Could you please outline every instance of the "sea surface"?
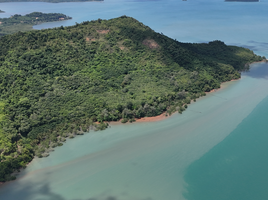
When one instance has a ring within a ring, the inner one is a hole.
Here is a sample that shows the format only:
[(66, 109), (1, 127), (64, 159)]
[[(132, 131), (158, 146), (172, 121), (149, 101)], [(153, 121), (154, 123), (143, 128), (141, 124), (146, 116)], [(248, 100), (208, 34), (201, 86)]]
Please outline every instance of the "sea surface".
[[(0, 200), (12, 200), (16, 199), (25, 200), (268, 200), (268, 156), (268, 63), (256, 63), (251, 65), (250, 72), (243, 72), (240, 80), (224, 83), (221, 89), (202, 98), (191, 104), (187, 110), (181, 115), (176, 113), (165, 120), (158, 122), (139, 123), (115, 125), (104, 131), (88, 133), (69, 140), (61, 147), (57, 147), (47, 158), (36, 159), (19, 175), (17, 180), (0, 187)], [(247, 47), (262, 56), (268, 57), (268, 28), (267, 24), (268, 14), (268, 0), (255, 3), (233, 2), (226, 2), (219, 0), (158, 0), (154, 1), (130, 0), (105, 0), (104, 2), (52, 3), (0, 3), (0, 9), (5, 11), (0, 17), (8, 17), (14, 14), (26, 14), (34, 11), (47, 12), (59, 12), (71, 16), (73, 20), (37, 25), (35, 29), (51, 28), (63, 25), (67, 26), (89, 20), (108, 19), (124, 15), (130, 16), (135, 18), (156, 31), (183, 42), (207, 42), (213, 40), (222, 40), (227, 44)]]

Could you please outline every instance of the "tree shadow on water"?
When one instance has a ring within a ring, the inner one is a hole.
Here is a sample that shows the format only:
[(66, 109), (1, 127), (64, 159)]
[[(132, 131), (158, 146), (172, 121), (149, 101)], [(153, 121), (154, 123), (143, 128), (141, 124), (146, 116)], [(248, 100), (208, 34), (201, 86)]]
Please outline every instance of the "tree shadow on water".
[(261, 79), (259, 78), (266, 79), (268, 80), (268, 63), (262, 62), (264, 63), (257, 64), (260, 66), (256, 67), (250, 67), (249, 71), (243, 72), (242, 75), (247, 76), (254, 78)]
[[(0, 199), (3, 200), (16, 200), (14, 199), (23, 200), (67, 200), (67, 199), (60, 195), (52, 191), (51, 188), (48, 183), (43, 184), (41, 183), (22, 183), (24, 184), (14, 181), (4, 186), (4, 190), (2, 187), (0, 190)], [(73, 199), (71, 200), (154, 200), (151, 198), (144, 198), (140, 199), (134, 198), (129, 198), (127, 195), (124, 199), (111, 195), (110, 195), (104, 192), (104, 193), (100, 195), (97, 197), (91, 197), (84, 199), (79, 198)], [(70, 200), (69, 197), (68, 200)]]

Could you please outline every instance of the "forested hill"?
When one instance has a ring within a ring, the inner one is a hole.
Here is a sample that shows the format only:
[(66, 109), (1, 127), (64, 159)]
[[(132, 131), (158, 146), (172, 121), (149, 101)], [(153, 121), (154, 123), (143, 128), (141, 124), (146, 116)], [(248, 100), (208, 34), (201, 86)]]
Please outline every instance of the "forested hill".
[(27, 31), (32, 30), (32, 26), (35, 25), (47, 22), (51, 22), (58, 21), (73, 19), (72, 18), (63, 14), (59, 13), (50, 13), (32, 12), (34, 13), (27, 14), (24, 16), (16, 14), (8, 18), (0, 18), (0, 37), (4, 35), (15, 33), (19, 31)]
[(264, 58), (255, 55), (252, 51), (244, 48), (226, 45), (220, 41), (214, 41), (207, 44), (197, 44), (181, 43), (156, 32), (134, 19), (125, 16), (115, 19), (86, 22), (70, 27), (63, 27), (38, 31), (20, 32), (0, 38), (0, 128), (0, 152), (1, 156), (0, 169), (0, 182), (14, 178), (9, 175), (13, 170), (25, 165), (36, 155), (40, 157), (49, 155), (46, 149), (60, 145), (65, 141), (65, 137), (73, 137), (92, 128), (103, 129), (107, 124), (102, 123), (96, 127), (92, 122), (115, 121), (123, 118), (123, 122), (146, 116), (155, 116), (167, 111), (169, 114), (176, 111), (180, 113), (186, 108), (189, 103), (214, 88), (219, 88), (221, 82), (239, 78), (239, 71), (245, 69), (246, 64), (255, 61), (259, 61)]

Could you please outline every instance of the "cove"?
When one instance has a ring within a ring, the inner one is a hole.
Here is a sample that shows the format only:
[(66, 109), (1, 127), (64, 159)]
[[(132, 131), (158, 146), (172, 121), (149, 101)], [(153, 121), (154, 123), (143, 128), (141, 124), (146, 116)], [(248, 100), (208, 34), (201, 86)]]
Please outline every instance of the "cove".
[[(61, 147), (55, 149), (48, 158), (35, 159), (20, 175), (16, 181), (8, 183), (0, 188), (0, 198), (7, 200), (16, 199), (29, 200), (46, 199), (73, 200), (77, 199), (86, 200), (129, 200), (196, 199), (202, 194), (203, 199), (215, 199), (215, 195), (206, 196), (206, 190), (213, 186), (215, 191), (225, 191), (221, 186), (227, 183), (230, 179), (223, 180), (218, 184), (214, 184), (227, 173), (228, 169), (232, 169), (234, 174), (240, 174), (241, 166), (225, 168), (226, 163), (221, 160), (228, 158), (226, 162), (237, 159), (241, 165), (247, 162), (255, 163), (257, 161), (250, 159), (261, 150), (253, 148), (246, 150), (248, 142), (265, 145), (265, 137), (255, 137), (257, 131), (266, 129), (268, 127), (257, 128), (258, 123), (251, 124), (247, 118), (252, 115), (258, 121), (257, 115), (263, 117), (267, 112), (262, 109), (267, 103), (268, 92), (265, 88), (267, 84), (267, 63), (257, 63), (252, 65), (250, 72), (243, 73), (241, 80), (225, 83), (222, 89), (217, 92), (209, 94), (190, 105), (186, 112), (181, 115), (175, 114), (165, 120), (159, 122), (124, 124), (126, 125), (115, 125), (105, 131), (88, 133), (69, 141)], [(228, 137), (242, 139), (241, 135), (235, 133), (249, 128), (238, 128), (244, 124), (252, 125), (247, 134), (249, 138), (245, 145), (240, 146), (245, 149), (245, 154), (242, 148), (237, 152), (229, 149), (230, 145), (236, 146)], [(266, 166), (266, 162), (261, 162), (257, 165), (252, 164), (250, 168), (244, 168), (243, 175), (253, 177), (261, 182), (263, 179), (252, 172), (252, 167), (258, 171)], [(263, 154), (267, 153), (267, 147), (262, 146)], [(249, 187), (252, 183), (243, 179)], [(217, 145), (223, 146), (213, 154), (217, 148)], [(217, 160), (221, 165), (217, 169)], [(198, 187), (206, 182), (202, 189)], [(252, 156), (245, 155), (252, 151)], [(258, 114), (259, 109), (264, 114)], [(220, 158), (215, 160), (215, 156)], [(240, 163), (240, 159), (245, 162)]]

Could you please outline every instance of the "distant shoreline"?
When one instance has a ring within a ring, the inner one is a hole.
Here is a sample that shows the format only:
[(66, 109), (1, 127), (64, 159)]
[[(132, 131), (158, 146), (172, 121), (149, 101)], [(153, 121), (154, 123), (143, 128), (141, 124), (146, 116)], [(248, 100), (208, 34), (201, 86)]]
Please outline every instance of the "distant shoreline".
[(268, 62), (268, 58), (266, 61), (265, 59), (261, 61), (257, 61), (250, 63), (250, 65), (253, 64), (257, 63)]
[(59, 13), (49, 13), (33, 12), (28, 14), (24, 15), (15, 14), (8, 18), (0, 18), (0, 37), (7, 35), (13, 34), (19, 32), (19, 31), (24, 32), (33, 30), (33, 26), (49, 22), (53, 22), (69, 20), (73, 18), (66, 15)]
[(261, 2), (258, 0), (225, 0), (225, 2)]
[(101, 2), (105, 0), (0, 0), (0, 3), (5, 3), (14, 2), (18, 3), (19, 2), (39, 2), (54, 3), (59, 3), (74, 2), (98, 2), (98, 1)]

